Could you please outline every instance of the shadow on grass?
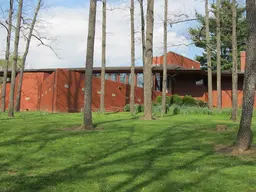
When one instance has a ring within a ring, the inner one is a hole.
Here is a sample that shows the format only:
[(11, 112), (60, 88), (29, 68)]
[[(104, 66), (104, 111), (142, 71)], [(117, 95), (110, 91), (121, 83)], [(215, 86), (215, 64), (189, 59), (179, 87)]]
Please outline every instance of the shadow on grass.
[[(205, 161), (214, 155), (213, 146), (203, 141), (207, 140), (211, 141), (216, 140), (216, 136), (222, 133), (210, 133), (201, 128), (198, 131), (196, 127), (189, 129), (194, 122), (186, 121), (186, 123), (178, 122), (173, 123), (169, 126), (159, 129), (160, 121), (154, 121), (155, 129), (152, 134), (146, 133), (140, 130), (139, 126), (132, 125), (130, 121), (126, 122), (127, 120), (138, 119), (136, 116), (135, 118), (112, 120), (97, 123), (97, 125), (108, 123), (112, 125), (113, 134), (121, 134), (122, 130), (128, 132), (125, 138), (121, 137), (117, 137), (109, 142), (111, 145), (103, 146), (105, 150), (92, 155), (92, 157), (80, 162), (72, 164), (60, 169), (46, 173), (32, 176), (24, 174), (10, 175), (2, 178), (1, 182), (16, 182), (8, 191), (40, 191), (50, 187), (54, 187), (58, 184), (67, 184), (76, 181), (97, 181), (100, 187), (100, 191), (109, 191), (114, 192), (127, 191), (139, 191), (157, 181), (161, 182), (170, 174), (177, 171), (192, 171), (198, 168), (198, 164)], [(37, 132), (31, 133), (31, 135), (23, 134), (9, 141), (1, 143), (0, 146), (19, 145), (23, 143), (31, 144), (40, 142), (42, 144), (33, 153), (38, 153), (50, 141), (57, 140), (67, 137), (69, 138), (78, 136), (81, 137), (89, 133), (82, 133), (58, 132), (43, 127)], [(180, 191), (194, 187), (203, 182), (212, 175), (225, 168), (243, 165), (253, 165), (253, 161), (244, 161), (234, 160), (236, 165), (223, 161), (221, 157), (215, 159), (215, 168), (205, 171), (195, 181), (187, 183), (184, 181), (167, 181), (165, 187), (156, 191)], [(107, 178), (120, 175), (128, 175), (124, 180), (108, 184)], [(5, 171), (10, 166), (20, 161), (22, 156), (20, 156), (5, 164)], [(96, 135), (89, 135), (94, 137), (96, 143), (101, 144)], [(164, 161), (158, 166), (158, 162), (165, 158), (172, 161)], [(175, 159), (177, 153), (182, 155), (181, 159)], [(121, 128), (124, 122), (128, 123), (127, 127)], [(31, 169), (34, 167), (30, 165), (26, 169)], [(23, 156), (30, 155), (24, 152)], [(229, 136), (224, 135), (221, 139)], [(22, 137), (28, 137), (29, 139), (25, 139)], [(141, 134), (141, 138), (137, 136)], [(150, 134), (145, 136), (144, 134)]]

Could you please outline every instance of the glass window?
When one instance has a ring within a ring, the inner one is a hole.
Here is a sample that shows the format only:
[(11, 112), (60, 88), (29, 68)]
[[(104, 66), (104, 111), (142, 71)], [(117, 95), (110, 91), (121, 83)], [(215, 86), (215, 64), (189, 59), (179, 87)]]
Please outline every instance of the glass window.
[(121, 73), (120, 76), (120, 82), (122, 83), (126, 83), (126, 73)]
[(137, 76), (137, 86), (139, 87), (143, 87), (143, 73), (138, 73)]
[(108, 80), (109, 78), (109, 74), (107, 72), (105, 75), (105, 79)]
[(117, 81), (117, 74), (111, 74), (111, 80), (113, 81)]

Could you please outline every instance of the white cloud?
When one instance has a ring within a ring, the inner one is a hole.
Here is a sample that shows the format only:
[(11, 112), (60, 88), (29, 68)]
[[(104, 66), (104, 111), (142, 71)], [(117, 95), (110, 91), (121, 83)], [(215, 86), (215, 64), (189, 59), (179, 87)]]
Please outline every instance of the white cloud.
[[(43, 35), (46, 35), (50, 37), (56, 37), (58, 41), (54, 45), (61, 59), (58, 59), (51, 50), (45, 47), (38, 47), (38, 42), (34, 40), (32, 41), (26, 67), (31, 68), (84, 67), (85, 62), (88, 19), (88, 5), (85, 7), (75, 7), (71, 8), (63, 7), (55, 7), (41, 13), (40, 19), (46, 20), (48, 24), (46, 26), (43, 30)], [(114, 10), (107, 12), (107, 66), (114, 66), (129, 65), (130, 61), (130, 20), (129, 9), (126, 4), (120, 4), (118, 5), (111, 6)], [(154, 30), (154, 55), (162, 54), (163, 34), (163, 27), (161, 19), (163, 16), (164, 1), (160, 0), (155, 0), (155, 14), (156, 16)], [(203, 5), (201, 1), (195, 0), (172, 0), (169, 4), (169, 12), (174, 14), (185, 13), (192, 17), (193, 17), (195, 9), (202, 11), (203, 9)], [(170, 29), (168, 33), (168, 45), (175, 45), (185, 43), (185, 45), (189, 41), (181, 32), (185, 32), (188, 25), (180, 24)], [(101, 62), (101, 3), (99, 2), (98, 4), (95, 45), (95, 66), (100, 66)], [(4, 53), (5, 41), (5, 31), (0, 28), (0, 47), (1, 53), (0, 57), (2, 57)], [(170, 49), (184, 55), (188, 55), (188, 51), (192, 51), (186, 46), (177, 46)], [(140, 33), (136, 33), (136, 58), (141, 58), (141, 46), (139, 41), (140, 37)], [(135, 20), (136, 30), (140, 30), (140, 19), (139, 6), (136, 4)], [(21, 54), (24, 47), (23, 41), (20, 50)]]

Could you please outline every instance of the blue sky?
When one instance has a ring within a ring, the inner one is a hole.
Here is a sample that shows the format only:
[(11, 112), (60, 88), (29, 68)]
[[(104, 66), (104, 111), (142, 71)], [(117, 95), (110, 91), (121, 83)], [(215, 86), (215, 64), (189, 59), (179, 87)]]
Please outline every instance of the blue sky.
[[(86, 51), (86, 44), (88, 20), (88, 14), (89, 0), (45, 0), (45, 4), (50, 8), (45, 9), (40, 12), (40, 22), (38, 30), (42, 36), (45, 36), (52, 41), (46, 41), (53, 46), (60, 58), (59, 60), (52, 51), (46, 47), (38, 46), (38, 42), (35, 40), (32, 41), (31, 47), (26, 68), (40, 68), (73, 67), (84, 67)], [(124, 0), (116, 0), (114, 1), (108, 1), (108, 8), (112, 10), (107, 12), (107, 66), (130, 66), (130, 38), (129, 5), (130, 1)], [(173, 25), (168, 31), (168, 42), (169, 50), (176, 52), (190, 58), (194, 58), (195, 54), (200, 54), (203, 51), (193, 46), (176, 46), (182, 44), (189, 44), (188, 33), (188, 28), (196, 25), (196, 22), (191, 22)], [(155, 12), (154, 41), (154, 56), (163, 55), (163, 27), (162, 23), (163, 13), (163, 0), (155, 0)], [(169, 7), (169, 12), (175, 14), (185, 13), (194, 19), (194, 10), (204, 13), (204, 4), (202, 0), (170, 0)], [(95, 48), (95, 66), (100, 66), (101, 62), (101, 3), (98, 1), (98, 6), (96, 27)], [(136, 64), (141, 66), (141, 41), (140, 33), (136, 33)], [(4, 56), (5, 36), (5, 31), (0, 28), (0, 58)], [(140, 15), (138, 3), (136, 4), (135, 11), (135, 30), (139, 32), (140, 26)], [(21, 55), (24, 50), (24, 41), (21, 39), (20, 50)], [(0, 0), (1, 5), (6, 4), (6, 0)], [(36, 0), (31, 0), (27, 2), (36, 2)], [(169, 17), (172, 19), (178, 19), (171, 16)]]

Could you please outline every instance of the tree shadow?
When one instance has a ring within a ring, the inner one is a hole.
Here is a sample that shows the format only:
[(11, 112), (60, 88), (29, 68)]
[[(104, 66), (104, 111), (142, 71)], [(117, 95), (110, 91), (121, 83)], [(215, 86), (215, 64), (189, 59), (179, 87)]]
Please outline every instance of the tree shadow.
[[(10, 175), (1, 179), (2, 182), (8, 182), (15, 181), (15, 185), (8, 191), (40, 191), (48, 188), (54, 187), (58, 184), (67, 184), (76, 181), (76, 182), (85, 180), (97, 182), (102, 190), (114, 192), (125, 191), (139, 191), (155, 182), (163, 180), (169, 174), (173, 172), (182, 170), (191, 171), (197, 168), (199, 163), (215, 156), (214, 166), (217, 168), (204, 171), (202, 175), (195, 181), (190, 183), (174, 181), (167, 182), (164, 188), (157, 191), (175, 191), (188, 189), (194, 187), (203, 182), (212, 175), (224, 168), (242, 165), (254, 165), (253, 161), (247, 161), (233, 160), (237, 163), (233, 165), (228, 162), (223, 162), (223, 157), (216, 158), (212, 145), (201, 141), (202, 139), (211, 141), (216, 139), (215, 136), (222, 133), (208, 133), (201, 129), (192, 128), (188, 129), (195, 121), (187, 121), (184, 123), (177, 121), (170, 126), (162, 127), (159, 131), (157, 125), (153, 131), (151, 127), (152, 134), (140, 138), (138, 134), (143, 134), (144, 129), (140, 130), (139, 126), (129, 122), (127, 126), (123, 127), (121, 122), (134, 119), (132, 118), (125, 119), (113, 120), (101, 122), (98, 124), (111, 123), (113, 134), (121, 134), (123, 131), (128, 132), (125, 137), (117, 137), (109, 142), (107, 146), (101, 144), (97, 135), (92, 135), (98, 144), (97, 147), (104, 146), (103, 150), (95, 149), (98, 153), (92, 151), (89, 158), (79, 162), (70, 164), (63, 168), (55, 169), (50, 172), (36, 175), (32, 177), (25, 174)], [(33, 152), (35, 154), (44, 149), (47, 142), (74, 136), (82, 137), (87, 134), (95, 134), (93, 133), (75, 133), (58, 132), (42, 127), (38, 131), (28, 135), (25, 133), (7, 142), (1, 143), (1, 146), (14, 145), (20, 145), (22, 141), (31, 144), (40, 142), (42, 144)], [(122, 181), (117, 180), (115, 183), (109, 183), (108, 178), (119, 175), (124, 174), (128, 176)], [(6, 171), (10, 166), (20, 161), (22, 156), (18, 156), (4, 165)], [(180, 161), (174, 158), (177, 153), (184, 155)], [(25, 168), (29, 170), (33, 169), (33, 165), (27, 165)], [(22, 138), (26, 136), (32, 138), (24, 141)], [(167, 163), (161, 159), (167, 158), (171, 162)], [(23, 155), (31, 155), (31, 150), (28, 154), (24, 153)], [(155, 121), (156, 126), (160, 121)], [(116, 166), (121, 168), (116, 170)], [(207, 122), (205, 126), (211, 123)], [(130, 167), (126, 168), (127, 164)], [(161, 162), (165, 164), (159, 164)]]

